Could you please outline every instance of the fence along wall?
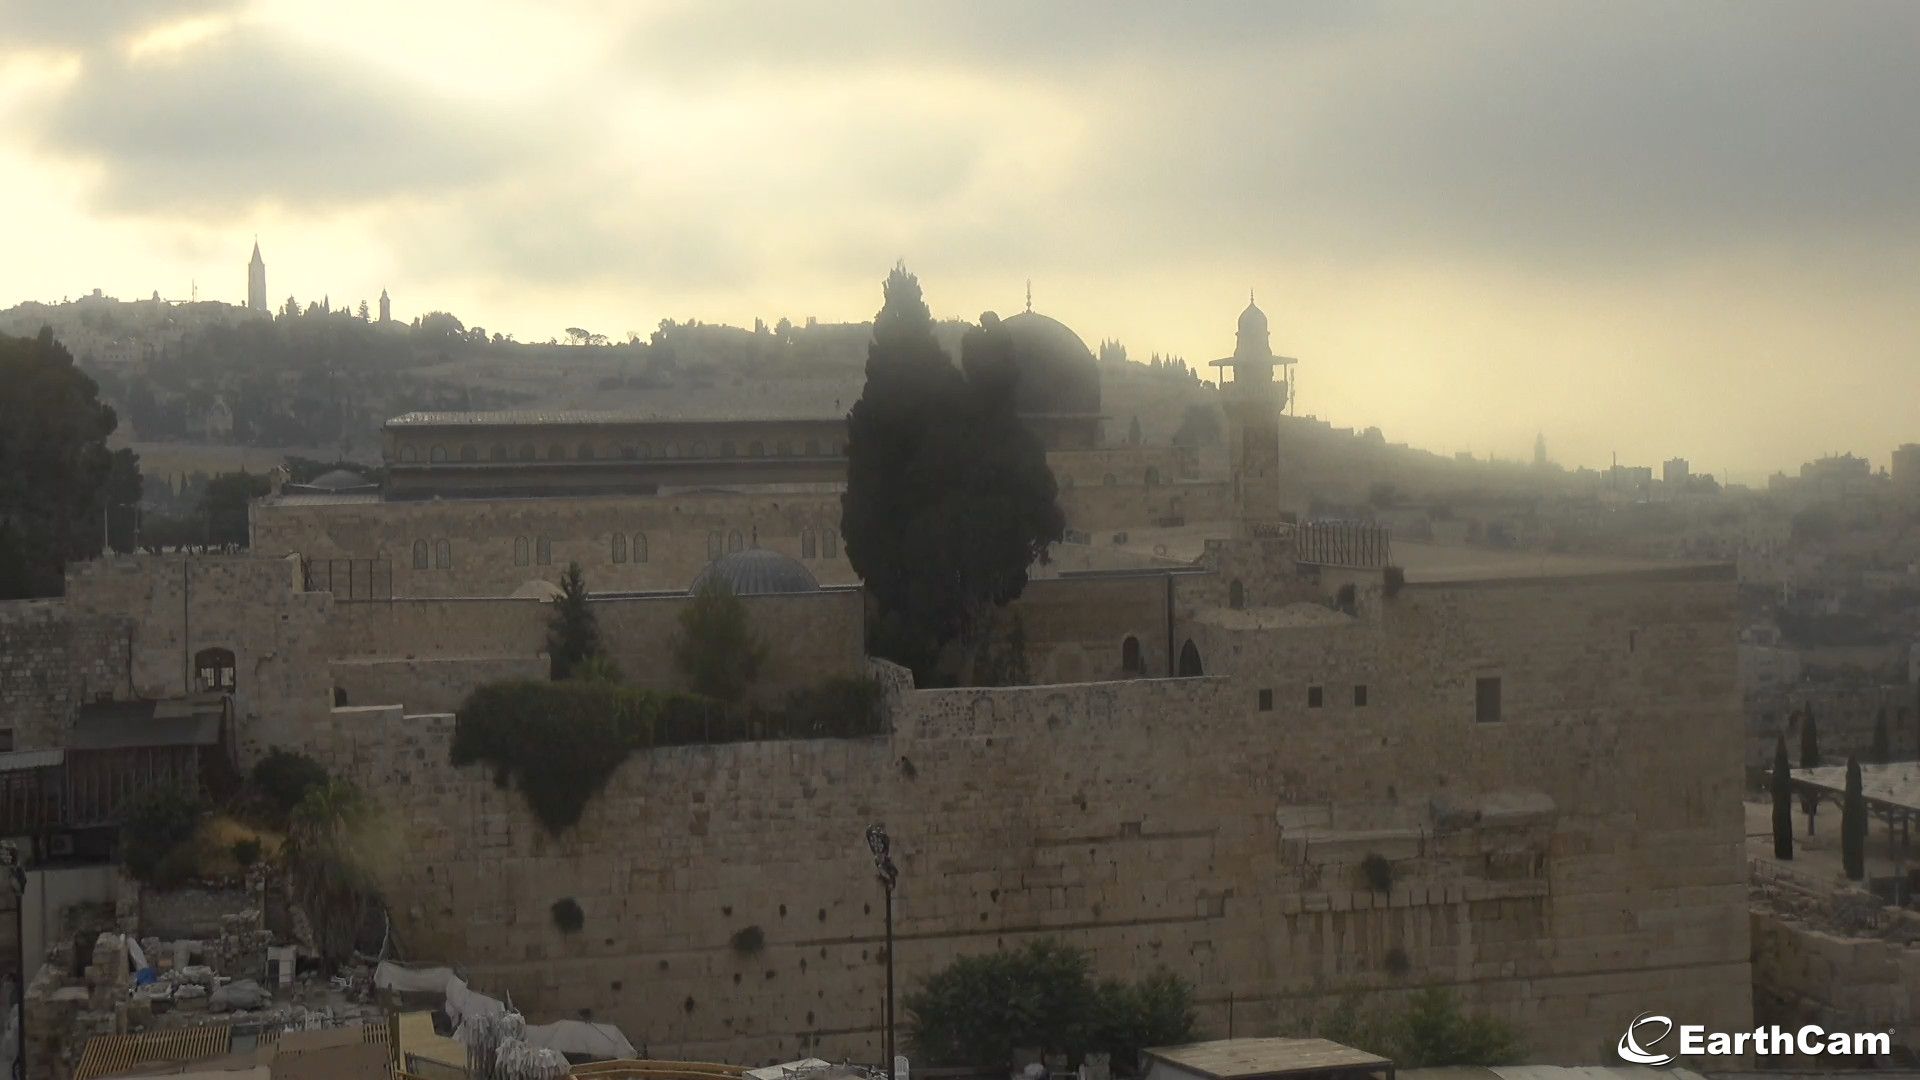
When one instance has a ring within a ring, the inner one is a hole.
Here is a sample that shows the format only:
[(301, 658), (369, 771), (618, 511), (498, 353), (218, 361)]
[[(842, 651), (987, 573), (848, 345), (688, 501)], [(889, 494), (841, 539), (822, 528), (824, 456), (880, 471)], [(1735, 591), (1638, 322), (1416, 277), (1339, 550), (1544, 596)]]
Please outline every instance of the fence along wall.
[[(413, 856), (392, 884), (409, 950), (469, 965), (477, 985), (554, 1016), (590, 1009), (663, 1057), (765, 1062), (809, 1054), (875, 1060), (882, 990), (880, 900), (861, 832), (883, 820), (899, 850), (898, 972), (907, 988), (952, 959), (1052, 934), (1092, 949), (1101, 974), (1136, 974), (1163, 963), (1197, 985), (1205, 1031), (1276, 1032), (1287, 1016), (1339, 989), (1451, 985), (1521, 1024), (1538, 1061), (1593, 1061), (1637, 1012), (1654, 1009), (1732, 1030), (1750, 1026), (1751, 1008), (1729, 580), (1608, 581), (1406, 589), (1372, 622), (1332, 636), (1315, 629), (1246, 637), (1237, 677), (902, 693), (893, 704), (894, 732), (883, 738), (674, 747), (637, 756), (620, 770), (574, 831), (545, 836), (515, 793), (446, 765), (452, 719), (342, 710), (312, 732), (311, 747), (389, 798)], [(1365, 668), (1382, 693), (1378, 706), (1310, 709), (1290, 691), (1260, 710), (1258, 690)], [(1474, 684), (1498, 674), (1508, 709), (1498, 724), (1475, 721)], [(1362, 886), (1356, 867), (1373, 850), (1392, 860), (1396, 879), (1385, 894)], [(586, 912), (579, 933), (561, 933), (547, 913), (569, 897)], [(750, 952), (731, 943), (753, 926), (766, 944)]]

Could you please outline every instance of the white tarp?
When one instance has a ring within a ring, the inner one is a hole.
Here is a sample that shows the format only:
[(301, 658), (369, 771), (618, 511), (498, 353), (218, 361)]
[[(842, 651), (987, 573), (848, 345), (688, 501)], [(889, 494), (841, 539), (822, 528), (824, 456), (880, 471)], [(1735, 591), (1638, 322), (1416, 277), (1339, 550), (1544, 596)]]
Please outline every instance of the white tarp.
[(445, 1008), (450, 1021), (457, 1030), (461, 1025), (464, 1018), (471, 1016), (497, 1016), (505, 1012), (504, 1003), (487, 995), (471, 990), (465, 982), (457, 977), (450, 977), (446, 984)]
[(635, 1047), (615, 1025), (577, 1020), (560, 1020), (552, 1023), (527, 1026), (524, 1041), (531, 1046), (552, 1049), (563, 1053), (607, 1059), (623, 1059), (636, 1057)]
[(382, 961), (377, 967), (373, 977), (376, 989), (406, 993), (445, 993), (450, 982), (457, 978), (452, 969), (443, 966), (421, 967), (412, 967), (389, 961)]
[(785, 1080), (798, 1074), (829, 1068), (831, 1063), (822, 1059), (814, 1058), (808, 1058), (747, 1070), (744, 1076), (757, 1080)]

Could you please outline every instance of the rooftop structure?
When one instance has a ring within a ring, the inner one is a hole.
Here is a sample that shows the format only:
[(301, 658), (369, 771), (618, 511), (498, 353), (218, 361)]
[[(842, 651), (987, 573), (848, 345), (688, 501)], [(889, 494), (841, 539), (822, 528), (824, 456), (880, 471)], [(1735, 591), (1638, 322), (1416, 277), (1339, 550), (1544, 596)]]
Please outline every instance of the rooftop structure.
[(1377, 1055), (1318, 1038), (1239, 1038), (1143, 1050), (1149, 1064), (1145, 1080), (1267, 1080), (1284, 1077), (1312, 1077), (1318, 1080), (1392, 1079), (1396, 1070), (1392, 1061)]

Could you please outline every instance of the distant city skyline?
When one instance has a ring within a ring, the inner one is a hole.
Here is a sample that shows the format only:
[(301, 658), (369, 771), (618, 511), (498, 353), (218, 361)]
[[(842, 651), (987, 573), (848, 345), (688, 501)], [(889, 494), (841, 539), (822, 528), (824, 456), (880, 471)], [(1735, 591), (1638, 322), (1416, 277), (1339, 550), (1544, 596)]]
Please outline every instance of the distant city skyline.
[(1920, 33), (1920, 9), (1888, 3), (1767, 8), (1511, 4), (1481, 19), (1367, 4), (1059, 7), (854, 3), (823, 11), (757, 3), (724, 10), (580, 3), (433, 5), (173, 2), (155, 7), (26, 2), (0, 49), (0, 198), (24, 208), (15, 242), (36, 257), (0, 265), (0, 297), (47, 299), (90, 292), (247, 300), (238, 274), (257, 232), (269, 266), (268, 305), (335, 295), (355, 305), (391, 288), (403, 318), (438, 308), (526, 341), (584, 326), (617, 338), (667, 319), (869, 319), (888, 265), (904, 257), (941, 317), (1019, 310), (1030, 277), (1036, 306), (1082, 335), (1203, 363), (1232, 349), (1233, 318), (1251, 284), (1272, 319), (1275, 350), (1300, 358), (1300, 410), (1419, 446), (1527, 461), (1537, 431), (1563, 462), (1691, 460), (1694, 469), (1752, 484), (1837, 448), (1885, 465), (1894, 446), (1920, 438), (1910, 404), (1920, 289), (1920, 136), (1904, 115), (1920, 84), (1900, 45)]

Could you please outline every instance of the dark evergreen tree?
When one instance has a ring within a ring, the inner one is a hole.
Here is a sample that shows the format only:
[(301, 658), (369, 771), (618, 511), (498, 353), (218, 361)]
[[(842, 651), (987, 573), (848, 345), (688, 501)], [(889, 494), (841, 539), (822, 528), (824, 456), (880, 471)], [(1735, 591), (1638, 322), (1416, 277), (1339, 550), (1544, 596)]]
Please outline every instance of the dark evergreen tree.
[[(875, 321), (864, 390), (848, 416), (848, 487), (843, 499), (842, 531), (849, 562), (865, 583), (872, 610), (870, 649), (913, 669), (921, 680), (936, 680), (943, 648), (957, 641), (971, 650), (992, 609), (1018, 597), (1025, 587), (1028, 566), (1064, 534), (1064, 520), (1043, 445), (1014, 412), (1014, 392), (1021, 374), (1013, 363), (1011, 335), (991, 315), (962, 338), (962, 373), (939, 346), (918, 280), (897, 265), (884, 283), (884, 304)], [(962, 659), (945, 677), (972, 668)]]
[(117, 489), (124, 500), (126, 481), (114, 484), (114, 460), (105, 443), (118, 422), (113, 410), (99, 401), (97, 384), (75, 366), (68, 348), (56, 342), (49, 328), (30, 339), (0, 335), (0, 599), (58, 594), (63, 588), (64, 564), (99, 553), (103, 536), (103, 514)]
[(1871, 759), (1878, 764), (1887, 764), (1891, 758), (1890, 735), (1886, 708), (1882, 707), (1877, 713), (1874, 726)]
[(600, 652), (601, 647), (595, 615), (590, 606), (583, 572), (577, 561), (569, 564), (561, 580), (561, 594), (554, 602), (554, 609), (550, 617), (547, 642), (549, 651), (551, 677), (556, 680), (568, 678), (577, 665)]
[(1793, 829), (1790, 766), (1786, 744), (1783, 735), (1777, 742), (1771, 786), (1774, 847), (1776, 858), (1790, 861), (1793, 857)]
[(1821, 762), (1816, 721), (1813, 707), (1809, 704), (1804, 710), (1801, 728), (1800, 753), (1800, 767), (1804, 769), (1820, 768)]
[(1867, 811), (1863, 792), (1861, 768), (1857, 760), (1850, 756), (1847, 763), (1845, 792), (1843, 802), (1841, 832), (1843, 867), (1849, 880), (1860, 881), (1864, 876), (1864, 856), (1867, 828)]

